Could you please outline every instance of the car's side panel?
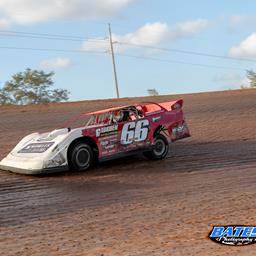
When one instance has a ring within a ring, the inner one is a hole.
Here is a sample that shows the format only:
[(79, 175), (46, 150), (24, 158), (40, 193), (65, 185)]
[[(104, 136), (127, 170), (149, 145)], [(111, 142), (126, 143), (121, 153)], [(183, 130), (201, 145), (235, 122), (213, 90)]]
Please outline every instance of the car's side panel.
[(173, 141), (190, 136), (185, 122), (181, 106), (180, 108), (168, 111), (162, 109), (158, 111), (149, 113), (144, 116), (144, 118), (140, 118), (136, 120), (132, 120), (115, 124), (92, 127), (89, 127), (83, 130), (83, 136), (87, 136), (93, 139), (98, 146), (99, 154), (99, 159), (114, 157), (115, 155), (137, 150), (150, 148), (153, 144), (155, 131), (160, 127), (164, 128), (169, 141)]
[(126, 152), (136, 150), (147, 147), (150, 143), (149, 136), (150, 124), (148, 119), (147, 118), (143, 118), (135, 120), (131, 121), (125, 122), (119, 124), (118, 135), (118, 152)]
[(170, 140), (173, 141), (187, 137), (191, 136), (190, 135), (185, 121), (183, 112), (181, 108), (173, 110), (164, 112), (159, 115), (157, 114), (151, 115), (151, 126), (150, 126), (154, 132), (157, 128), (157, 127), (161, 126), (167, 130), (167, 133)]

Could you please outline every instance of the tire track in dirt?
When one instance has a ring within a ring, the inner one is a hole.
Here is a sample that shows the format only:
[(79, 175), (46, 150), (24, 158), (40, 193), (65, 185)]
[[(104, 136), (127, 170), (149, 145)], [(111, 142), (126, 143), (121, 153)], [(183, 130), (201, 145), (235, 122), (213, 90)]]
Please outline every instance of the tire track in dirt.
[[(171, 153), (165, 161), (151, 162), (140, 156), (131, 157), (103, 163), (87, 173), (75, 173), (69, 172), (48, 176), (28, 177), (0, 171), (0, 251), (2, 255), (148, 255), (230, 255), (254, 255), (254, 246), (243, 249), (233, 247), (228, 251), (223, 247), (219, 247), (206, 239), (207, 234), (213, 224), (241, 223), (251, 225), (256, 222), (255, 215), (256, 149), (255, 90), (184, 95), (186, 116), (193, 137), (171, 145)], [(42, 106), (4, 107), (0, 109), (0, 123), (1, 127), (0, 138), (0, 157), (4, 156), (22, 136), (34, 131), (43, 131), (55, 128), (67, 118), (76, 114), (97, 109), (99, 105), (106, 107), (129, 103), (130, 99), (117, 100), (84, 102)], [(177, 96), (163, 96), (145, 100), (165, 101), (181, 97)]]

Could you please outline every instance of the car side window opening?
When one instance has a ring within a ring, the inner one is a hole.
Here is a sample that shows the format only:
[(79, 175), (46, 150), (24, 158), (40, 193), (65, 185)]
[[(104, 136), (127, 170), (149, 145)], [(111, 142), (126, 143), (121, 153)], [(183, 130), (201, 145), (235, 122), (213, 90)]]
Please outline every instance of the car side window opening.
[(139, 119), (144, 118), (144, 113), (140, 106), (134, 107), (136, 106), (132, 106), (122, 109), (120, 109), (112, 111), (99, 114), (96, 114), (92, 115), (87, 123), (87, 126), (89, 126), (110, 125), (119, 123), (123, 122), (134, 121)]
[(138, 116), (134, 111), (130, 110), (129, 112), (129, 116), (130, 120), (134, 121), (138, 119)]
[(111, 124), (111, 113), (109, 112), (100, 114), (94, 115), (92, 115), (87, 123), (87, 126), (99, 126), (104, 125)]
[(86, 125), (87, 126), (92, 126), (96, 124), (96, 117), (97, 116), (93, 115), (89, 118), (89, 120)]
[(113, 112), (112, 119), (113, 123), (118, 123), (122, 122), (124, 118), (124, 114), (123, 110), (117, 110)]
[(140, 105), (136, 107), (136, 111), (137, 111), (139, 119), (140, 118), (144, 118), (144, 113), (143, 109)]
[(113, 113), (113, 123), (119, 123), (123, 122), (134, 121), (138, 119), (138, 116), (136, 112), (132, 109), (122, 109), (118, 110), (114, 112)]
[(111, 113), (108, 112), (106, 113), (101, 114), (100, 119), (100, 123), (104, 125), (107, 125), (111, 123)]

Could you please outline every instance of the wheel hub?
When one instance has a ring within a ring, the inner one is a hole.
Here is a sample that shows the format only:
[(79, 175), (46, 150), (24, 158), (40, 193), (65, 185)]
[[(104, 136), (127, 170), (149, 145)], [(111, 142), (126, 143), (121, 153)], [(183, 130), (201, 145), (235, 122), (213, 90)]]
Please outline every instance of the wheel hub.
[(76, 159), (77, 163), (80, 167), (84, 167), (88, 165), (90, 159), (90, 155), (87, 149), (81, 148), (83, 149), (79, 149), (76, 155)]
[(157, 140), (155, 143), (155, 147), (154, 151), (156, 155), (162, 155), (164, 153), (165, 149), (165, 143), (161, 140)]

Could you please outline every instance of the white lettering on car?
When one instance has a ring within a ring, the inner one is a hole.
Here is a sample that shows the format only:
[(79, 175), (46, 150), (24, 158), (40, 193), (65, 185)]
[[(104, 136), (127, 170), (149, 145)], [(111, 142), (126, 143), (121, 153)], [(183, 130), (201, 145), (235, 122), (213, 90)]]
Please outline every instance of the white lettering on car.
[(123, 145), (127, 145), (132, 143), (133, 142), (138, 142), (145, 141), (148, 135), (148, 131), (149, 131), (148, 127), (149, 125), (149, 121), (145, 119), (146, 120), (141, 120), (136, 123), (137, 122), (132, 122), (126, 123), (123, 127), (121, 137), (121, 144)]
[(96, 137), (99, 137), (105, 134), (117, 131), (118, 129), (118, 125), (113, 125), (111, 126), (103, 127), (96, 129)]

